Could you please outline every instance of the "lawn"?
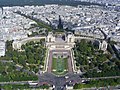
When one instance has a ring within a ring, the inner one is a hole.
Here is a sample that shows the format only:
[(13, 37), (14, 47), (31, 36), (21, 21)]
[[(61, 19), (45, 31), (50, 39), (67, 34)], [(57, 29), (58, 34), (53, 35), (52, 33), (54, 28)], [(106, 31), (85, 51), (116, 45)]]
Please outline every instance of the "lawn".
[(58, 58), (53, 57), (52, 62), (52, 72), (57, 75), (63, 75), (67, 73), (68, 71), (68, 65), (67, 58), (58, 57)]

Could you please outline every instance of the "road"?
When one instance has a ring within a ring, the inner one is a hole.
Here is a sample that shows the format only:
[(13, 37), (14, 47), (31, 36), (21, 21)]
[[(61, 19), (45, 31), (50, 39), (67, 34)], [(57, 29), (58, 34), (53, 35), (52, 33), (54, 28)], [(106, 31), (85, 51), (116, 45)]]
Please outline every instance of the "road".
[(111, 76), (107, 77), (102, 77), (90, 78), (81, 78), (84, 80), (93, 80), (106, 79), (113, 79), (120, 78), (120, 76)]
[[(53, 90), (65, 90), (65, 86), (69, 84), (70, 86), (70, 84), (73, 85), (77, 83), (82, 83), (82, 80), (86, 81), (93, 80), (109, 79), (114, 78), (120, 78), (120, 76), (114, 76), (108, 77), (104, 77), (90, 78), (82, 78), (81, 79), (80, 74), (68, 73), (67, 75), (59, 77), (56, 76), (50, 73), (45, 73), (42, 75), (43, 74), (39, 75), (39, 81), (40, 85), (44, 82), (46, 82), (51, 85), (55, 85), (55, 89)], [(69, 77), (67, 78), (65, 78), (65, 76)]]
[[(66, 76), (62, 76), (58, 77), (54, 75), (51, 73), (46, 72), (46, 73), (39, 75), (39, 85), (42, 85), (43, 83), (47, 83), (51, 85), (55, 85), (55, 89), (53, 90), (65, 90), (65, 86), (68, 84), (73, 84), (72, 85), (76, 83), (80, 83), (82, 79), (80, 78), (78, 74), (68, 73), (69, 74), (65, 75), (69, 77), (67, 78), (64, 77)], [(69, 82), (70, 82), (71, 83), (69, 83)]]
[[(0, 82), (1, 85), (8, 84), (17, 84), (22, 85), (27, 84), (29, 84), (27, 83), (31, 81), (13, 81), (9, 82)], [(33, 82), (37, 82), (39, 81), (35, 81)]]
[(51, 73), (52, 67), (52, 51), (49, 51), (49, 57), (48, 61), (47, 72)]
[[(88, 80), (86, 81), (93, 80), (105, 79), (116, 78), (120, 78), (120, 76), (116, 76), (106, 77), (90, 78), (82, 78), (81, 79), (80, 74), (68, 73), (66, 76), (69, 78), (65, 78), (65, 76), (58, 77), (54, 75), (51, 73), (45, 72), (47, 73), (42, 74), (44, 73), (39, 74), (39, 80), (37, 81), (33, 81), (39, 84), (37, 85), (42, 85), (46, 83), (51, 85), (55, 85), (55, 89), (53, 90), (66, 90), (66, 87), (65, 86), (69, 84), (69, 85), (73, 85), (77, 83), (82, 83), (82, 80)], [(1, 85), (8, 84), (20, 84), (21, 85), (28, 84), (29, 81), (16, 81), (12, 82), (0, 82)], [(118, 87), (110, 87), (113, 88), (120, 88), (120, 86)], [(107, 87), (102, 87), (105, 88)]]

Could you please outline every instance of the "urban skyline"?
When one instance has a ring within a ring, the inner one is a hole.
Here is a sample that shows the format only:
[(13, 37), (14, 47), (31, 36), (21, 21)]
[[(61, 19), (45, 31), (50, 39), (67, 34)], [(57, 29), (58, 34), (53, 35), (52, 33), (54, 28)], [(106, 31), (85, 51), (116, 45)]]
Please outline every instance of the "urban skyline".
[[(120, 23), (119, 0), (108, 2), (103, 0), (98, 2), (97, 0), (78, 0), (80, 1), (91, 2), (86, 5), (79, 5), (75, 6), (55, 4), (36, 5), (32, 5), (33, 1), (30, 1), (31, 4), (21, 6), (17, 5), (10, 6), (6, 5), (0, 8), (0, 89), (6, 90), (10, 90), (15, 89), (15, 90), (24, 89), (39, 89), (58, 90), (89, 89), (93, 90), (100, 89), (106, 89), (104, 90), (110, 89), (114, 90), (115, 89), (120, 89)], [(96, 2), (98, 4), (91, 4)], [(19, 4), (22, 5), (23, 1)], [(68, 0), (64, 2), (70, 2)], [(70, 0), (71, 2), (75, 0)], [(51, 0), (56, 1), (58, 0)], [(8, 2), (12, 3), (11, 1)], [(62, 0), (59, 1), (62, 2)]]

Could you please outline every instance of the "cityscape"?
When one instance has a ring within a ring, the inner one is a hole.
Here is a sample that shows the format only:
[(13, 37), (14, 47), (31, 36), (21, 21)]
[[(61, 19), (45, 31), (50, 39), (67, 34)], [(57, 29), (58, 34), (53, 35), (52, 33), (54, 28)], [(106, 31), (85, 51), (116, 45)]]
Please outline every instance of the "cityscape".
[[(52, 0), (45, 4), (38, 3), (38, 5), (31, 5), (36, 2), (31, 0), (30, 2), (31, 4), (21, 5), (22, 3), (19, 5), (6, 5), (10, 3), (5, 4), (3, 0), (0, 9), (0, 89), (3, 90), (65, 90), (120, 90), (120, 0), (112, 0), (108, 1), (104, 0), (67, 0), (62, 4), (63, 0)], [(66, 4), (68, 2), (73, 2), (74, 5), (70, 5)], [(89, 3), (84, 5), (82, 2)], [(77, 5), (76, 2), (80, 2)], [(12, 3), (12, 1), (9, 2)]]

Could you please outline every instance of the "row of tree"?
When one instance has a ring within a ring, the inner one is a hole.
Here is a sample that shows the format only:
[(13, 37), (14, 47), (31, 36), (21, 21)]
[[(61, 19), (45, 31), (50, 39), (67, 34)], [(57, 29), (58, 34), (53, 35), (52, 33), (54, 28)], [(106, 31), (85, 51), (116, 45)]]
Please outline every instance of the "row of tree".
[(90, 81), (85, 84), (76, 84), (74, 85), (74, 89), (88, 88), (96, 87), (99, 88), (97, 87), (102, 87), (115, 86), (120, 84), (120, 78), (116, 79), (108, 79), (98, 80), (94, 80)]

